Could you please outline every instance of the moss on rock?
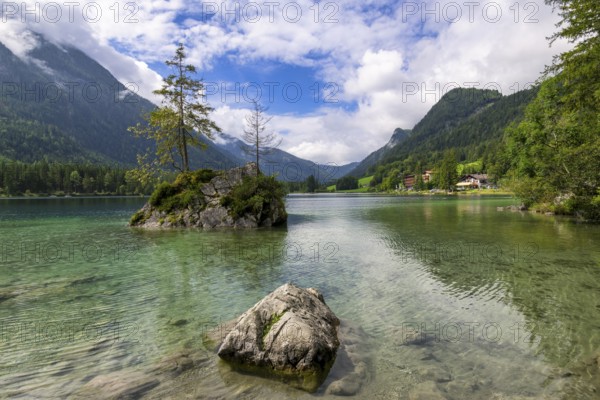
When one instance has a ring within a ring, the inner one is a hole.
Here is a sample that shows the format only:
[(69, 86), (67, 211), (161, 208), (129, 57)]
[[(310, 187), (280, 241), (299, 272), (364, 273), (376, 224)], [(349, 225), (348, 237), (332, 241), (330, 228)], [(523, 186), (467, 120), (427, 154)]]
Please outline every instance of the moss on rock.
[(264, 340), (273, 326), (280, 320), (285, 313), (285, 311), (282, 312), (278, 314), (273, 314), (267, 324), (264, 325), (262, 335), (263, 345), (264, 347)]
[[(282, 200), (285, 196), (285, 192), (282, 185), (273, 177), (260, 174), (257, 176), (248, 176), (244, 177), (242, 183), (234, 188), (230, 193), (221, 199), (221, 205), (228, 207), (232, 216), (237, 217), (241, 217), (245, 214), (250, 213), (260, 215), (266, 207), (264, 206), (278, 203), (283, 204)], [(284, 214), (286, 210), (278, 210)]]
[(148, 217), (144, 209), (141, 210), (137, 211), (131, 218), (129, 224), (133, 226), (134, 225), (140, 225), (144, 223)]
[(206, 169), (179, 174), (173, 183), (164, 182), (157, 186), (146, 205), (132, 216), (130, 226), (155, 227), (252, 227), (276, 225), (286, 221), (287, 217), (284, 203), (285, 193), (282, 185), (273, 178), (260, 174), (256, 177), (256, 165), (251, 163), (244, 167), (223, 171), (215, 171)]

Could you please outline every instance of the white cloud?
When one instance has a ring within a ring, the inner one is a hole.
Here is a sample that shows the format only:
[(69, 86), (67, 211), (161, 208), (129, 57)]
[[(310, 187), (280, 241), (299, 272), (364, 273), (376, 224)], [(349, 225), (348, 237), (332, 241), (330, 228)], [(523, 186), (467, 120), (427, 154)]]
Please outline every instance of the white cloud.
[[(381, 129), (382, 125), (375, 123), (364, 123), (368, 118), (358, 117), (353, 113), (335, 108), (321, 108), (311, 115), (273, 115), (268, 128), (282, 137), (283, 141), (280, 148), (299, 157), (324, 163), (333, 163), (341, 165), (357, 160), (367, 146), (374, 148), (380, 146), (379, 142), (382, 138), (387, 141), (391, 135), (391, 131)], [(214, 121), (228, 134), (240, 138), (244, 128), (244, 119), (250, 110), (243, 108), (234, 108), (227, 105), (217, 108), (213, 114)]]
[[(280, 129), (289, 131), (282, 147), (299, 156), (322, 162), (330, 161), (343, 162), (361, 159), (370, 152), (385, 144), (396, 127), (411, 128), (446, 91), (458, 85), (497, 88), (507, 95), (535, 80), (555, 53), (567, 47), (562, 42), (549, 50), (546, 39), (554, 30), (557, 17), (539, 0), (532, 9), (520, 9), (517, 23), (513, 2), (502, 0), (489, 7), (483, 3), (473, 10), (473, 19), (469, 19), (469, 10), (464, 8), (460, 19), (453, 24), (443, 20), (455, 18), (451, 8), (452, 1), (428, 2), (426, 10), (435, 10), (438, 3), (438, 15), (425, 15), (427, 22), (422, 29), (422, 3), (415, 3), (419, 9), (414, 16), (410, 8), (397, 7), (393, 15), (362, 12), (358, 2), (346, 2), (335, 16), (342, 22), (335, 24), (314, 24), (309, 18), (292, 25), (277, 17), (273, 23), (241, 24), (228, 31), (220, 27), (227, 37), (221, 49), (236, 49), (240, 62), (251, 62), (255, 59), (276, 60), (298, 65), (318, 65), (318, 77), (326, 81), (334, 82), (344, 90), (339, 94), (339, 99), (358, 102), (358, 109), (354, 112), (329, 108), (316, 110), (312, 115), (278, 115), (272, 122)], [(525, 24), (524, 17), (532, 12), (539, 22)], [(502, 17), (494, 22), (494, 7), (502, 9)], [(325, 56), (316, 63), (309, 55), (316, 52)]]
[(398, 75), (402, 72), (403, 58), (399, 51), (395, 50), (378, 50), (376, 53), (368, 49), (362, 57), (361, 64), (356, 70), (355, 76), (352, 77), (345, 82), (345, 93), (352, 98), (363, 98), (373, 93), (384, 92), (395, 86), (397, 81)]
[[(561, 41), (549, 49), (546, 38), (553, 33), (558, 18), (542, 0), (519, 3), (509, 0), (479, 3), (471, 10), (463, 3), (450, 0), (415, 2), (349, 0), (342, 2), (320, 2), (318, 16), (313, 0), (298, 0), (303, 16), (296, 22), (290, 22), (296, 16), (292, 8), (284, 9), (286, 1), (273, 9), (272, 20), (265, 6), (259, 20), (252, 22), (253, 15), (240, 9), (237, 15), (227, 17), (221, 13), (209, 19), (200, 14), (208, 5), (190, 0), (139, 2), (139, 10), (124, 9), (126, 3), (116, 3), (121, 8), (117, 17), (108, 3), (102, 8), (103, 18), (95, 23), (86, 22), (80, 15), (72, 22), (64, 19), (56, 24), (30, 21), (25, 25), (59, 43), (74, 45), (94, 57), (120, 80), (138, 84), (142, 95), (151, 97), (151, 91), (160, 85), (160, 77), (148, 67), (148, 63), (159, 62), (171, 57), (177, 42), (184, 41), (191, 62), (205, 70), (204, 76), (210, 80), (210, 69), (216, 67), (217, 58), (226, 56), (241, 64), (259, 61), (313, 67), (317, 79), (335, 84), (343, 90), (336, 96), (341, 100), (357, 103), (355, 112), (331, 105), (313, 110), (309, 115), (275, 115), (272, 123), (275, 130), (287, 132), (282, 147), (298, 156), (322, 162), (344, 162), (358, 160), (385, 144), (396, 127), (411, 128), (443, 94), (443, 88), (470, 83), (499, 87), (506, 95), (536, 79), (555, 54), (567, 48)], [(0, 24), (0, 40), (22, 58), (35, 44), (22, 28), (11, 22)], [(244, 111), (224, 104), (216, 110), (214, 116), (227, 133), (238, 135), (242, 128)], [(212, 3), (222, 12), (225, 7), (232, 11), (236, 2), (242, 7), (248, 2), (227, 0)], [(461, 17), (450, 23), (456, 14), (452, 4), (460, 4)], [(493, 21), (497, 8), (503, 12), (497, 21)], [(127, 16), (139, 21), (135, 23), (124, 23)], [(424, 16), (426, 10), (438, 10)]]
[[(28, 10), (34, 10), (37, 4), (37, 14), (25, 14), (23, 3), (14, 3), (17, 8), (15, 12), (11, 13), (12, 19), (7, 15), (1, 16), (0, 31), (0, 41), (4, 44), (15, 54), (28, 61), (27, 53), (38, 45), (31, 31), (42, 34), (45, 38), (59, 45), (69, 45), (80, 49), (93, 58), (106, 68), (120, 81), (150, 100), (156, 100), (151, 91), (159, 87), (162, 79), (159, 74), (149, 68), (147, 64), (132, 55), (124, 54), (116, 50), (110, 43), (115, 40), (129, 28), (138, 24), (124, 24), (125, 14), (119, 14), (118, 19), (112, 12), (111, 5), (90, 1), (82, 3), (71, 2), (81, 6), (61, 7), (61, 19), (45, 10), (39, 2), (27, 2)], [(93, 8), (84, 8), (87, 3), (95, 4), (103, 17), (97, 22), (86, 21), (84, 17), (92, 19)], [(25, 23), (21, 22), (21, 18), (25, 18)], [(130, 36), (130, 40), (136, 40)], [(127, 26), (120, 28), (123, 24)]]
[(0, 25), (1, 40), (0, 40), (11, 52), (24, 61), (30, 61), (26, 54), (30, 51), (34, 49), (39, 45), (34, 35), (23, 26), (23, 25), (16, 21), (9, 20)]
[(217, 124), (223, 131), (225, 133), (240, 138), (244, 128), (244, 119), (248, 112), (246, 109), (234, 109), (227, 105), (219, 107), (213, 112), (212, 117)]

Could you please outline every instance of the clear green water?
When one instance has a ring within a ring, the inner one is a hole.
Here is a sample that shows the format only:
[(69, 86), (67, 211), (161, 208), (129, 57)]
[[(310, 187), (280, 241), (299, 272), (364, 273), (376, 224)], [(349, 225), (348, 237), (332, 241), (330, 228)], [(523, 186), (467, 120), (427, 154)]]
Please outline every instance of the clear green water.
[(512, 199), (428, 199), (324, 195), (288, 197), (287, 206), (290, 215), (287, 228), (240, 232), (226, 231), (143, 232), (126, 227), (129, 216), (142, 205), (144, 199), (56, 199), (0, 200), (0, 397), (16, 396), (53, 398), (74, 397), (85, 383), (96, 376), (117, 371), (143, 370), (186, 346), (206, 352), (206, 364), (171, 380), (167, 378), (148, 397), (195, 398), (308, 398), (315, 397), (260, 378), (226, 375), (202, 339), (204, 332), (240, 314), (273, 289), (286, 282), (319, 288), (336, 315), (363, 327), (369, 336), (370, 378), (356, 398), (381, 399), (404, 399), (419, 382), (431, 381), (447, 399), (534, 398), (597, 398), (597, 380), (581, 368), (600, 350), (600, 226), (529, 214), (497, 211), (497, 206), (512, 204)]

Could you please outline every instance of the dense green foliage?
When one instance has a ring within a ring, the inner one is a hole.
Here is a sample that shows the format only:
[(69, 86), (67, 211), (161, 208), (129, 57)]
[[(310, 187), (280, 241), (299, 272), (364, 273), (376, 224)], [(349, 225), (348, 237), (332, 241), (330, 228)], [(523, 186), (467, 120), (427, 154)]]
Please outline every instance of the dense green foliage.
[(127, 169), (117, 166), (96, 165), (88, 163), (84, 164), (68, 164), (53, 162), (39, 161), (31, 163), (25, 163), (17, 161), (0, 160), (0, 195), (49, 194), (61, 195), (78, 193), (83, 194), (147, 194), (152, 190), (152, 186), (143, 186), (138, 182), (127, 178)]
[(508, 177), (514, 190), (526, 204), (540, 209), (563, 213), (577, 213), (588, 219), (600, 219), (600, 96), (600, 10), (595, 1), (585, 0), (570, 1), (554, 0), (549, 2), (558, 7), (562, 19), (559, 31), (553, 37), (578, 41), (574, 49), (558, 56), (548, 73), (535, 100), (527, 108), (526, 118), (517, 126), (508, 132), (506, 160), (510, 168)]
[(457, 165), (456, 156), (454, 151), (447, 151), (445, 154), (443, 159), (439, 166), (436, 170), (435, 179), (435, 183), (438, 188), (444, 190), (448, 191), (453, 189), (458, 180)]
[(242, 217), (245, 213), (252, 213), (257, 214), (263, 211), (265, 204), (270, 204), (276, 201), (284, 205), (285, 190), (283, 185), (272, 176), (267, 176), (260, 174), (257, 176), (245, 176), (242, 183), (233, 189), (230, 194), (222, 198), (222, 205), (230, 208), (231, 212), (238, 217)]
[(44, 159), (48, 161), (75, 162), (79, 163), (109, 161), (106, 157), (87, 151), (72, 137), (66, 134), (55, 126), (44, 124), (38, 121), (14, 117), (0, 117), (0, 156), (10, 159), (26, 162), (32, 162)]
[(318, 183), (315, 178), (314, 175), (310, 175), (306, 180), (305, 182), (306, 186), (306, 192), (310, 193), (314, 193), (316, 190), (318, 186)]
[(357, 189), (358, 187), (358, 180), (356, 177), (350, 176), (346, 176), (337, 180), (336, 185), (336, 190), (350, 190)]
[(179, 174), (173, 183), (163, 182), (156, 187), (149, 200), (149, 204), (159, 210), (167, 213), (175, 209), (183, 209), (195, 203), (199, 203), (198, 199), (201, 195), (200, 188), (206, 183), (216, 176), (216, 172), (208, 169), (203, 169), (190, 172), (183, 172)]
[(280, 182), (288, 193), (304, 193), (327, 192), (328, 190), (328, 183), (318, 181), (315, 175), (311, 174), (303, 181), (280, 181)]

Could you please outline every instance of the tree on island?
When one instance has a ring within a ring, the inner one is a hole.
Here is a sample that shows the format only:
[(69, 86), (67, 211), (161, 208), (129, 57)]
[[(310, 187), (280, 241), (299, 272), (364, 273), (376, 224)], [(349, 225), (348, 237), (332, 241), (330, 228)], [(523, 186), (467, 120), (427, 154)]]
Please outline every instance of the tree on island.
[(257, 177), (260, 172), (259, 162), (261, 156), (269, 154), (281, 144), (282, 139), (277, 137), (274, 132), (266, 132), (267, 124), (271, 121), (272, 117), (265, 116), (266, 109), (255, 100), (252, 101), (253, 109), (250, 114), (246, 116), (245, 121), (246, 126), (243, 132), (242, 139), (250, 146), (243, 149), (248, 153), (255, 157), (257, 169)]
[[(186, 65), (184, 47), (180, 43), (173, 58), (165, 63), (176, 71), (163, 79), (162, 88), (153, 92), (163, 97), (162, 105), (148, 114), (146, 126), (137, 125), (129, 129), (137, 136), (154, 140), (156, 144), (156, 157), (148, 163), (150, 155), (138, 156), (139, 168), (129, 174), (128, 179), (135, 179), (142, 183), (155, 181), (158, 174), (165, 174), (165, 167), (170, 167), (180, 172), (172, 182), (164, 181), (156, 186), (147, 203), (130, 218), (130, 226), (143, 227), (209, 227), (248, 227), (271, 226), (287, 221), (283, 187), (275, 178), (262, 175), (255, 171), (254, 164), (223, 172), (204, 169), (190, 172), (188, 146), (206, 148), (206, 143), (201, 141), (202, 135), (211, 140), (214, 132), (221, 132), (220, 128), (207, 117), (213, 109), (203, 102), (204, 84), (189, 75), (196, 72), (194, 65)], [(259, 136), (257, 143), (264, 146), (271, 143), (263, 137), (265, 120), (260, 118), (256, 125)], [(209, 196), (202, 189), (208, 186), (216, 196)], [(259, 118), (263, 109), (257, 108)]]
[(188, 147), (206, 148), (206, 144), (199, 139), (203, 136), (212, 140), (214, 132), (221, 132), (220, 128), (207, 116), (214, 109), (204, 102), (204, 85), (201, 80), (194, 79), (190, 76), (196, 72), (196, 68), (192, 65), (185, 64), (186, 58), (183, 44), (179, 44), (174, 56), (171, 60), (166, 61), (166, 65), (173, 68), (175, 72), (163, 79), (162, 88), (152, 92), (163, 97), (162, 105), (153, 110), (146, 117), (147, 125), (138, 124), (128, 129), (138, 137), (142, 137), (153, 140), (156, 145), (156, 160), (148, 163), (148, 154), (138, 157), (139, 170), (137, 176), (143, 180), (149, 178), (151, 169), (155, 167), (172, 167), (182, 172), (186, 172), (190, 170)]

